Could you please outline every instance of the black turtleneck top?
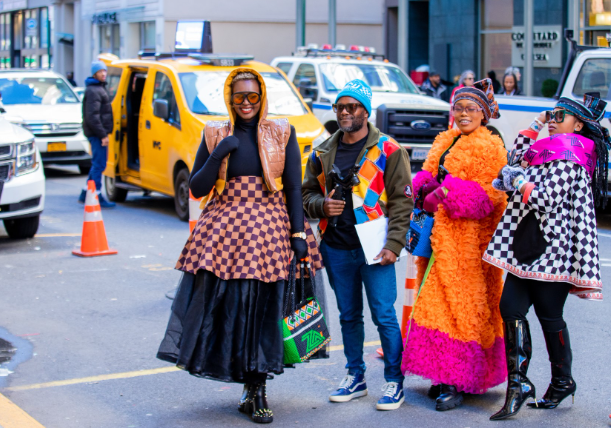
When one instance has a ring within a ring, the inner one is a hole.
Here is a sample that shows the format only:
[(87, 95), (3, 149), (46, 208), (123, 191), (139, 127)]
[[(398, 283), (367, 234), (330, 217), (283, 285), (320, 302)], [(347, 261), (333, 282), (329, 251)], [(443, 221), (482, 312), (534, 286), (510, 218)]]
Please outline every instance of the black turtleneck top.
[[(258, 126), (258, 118), (254, 118), (250, 121), (244, 121), (238, 116), (234, 125), (234, 135), (240, 143), (237, 149), (231, 155), (228, 163), (227, 180), (240, 176), (254, 176), (263, 177), (263, 171), (259, 154), (257, 130)], [(291, 224), (291, 233), (304, 232), (304, 219), (301, 189), (302, 177), (300, 149), (298, 144), (294, 127), (291, 125), (291, 134), (286, 148), (285, 167), (282, 178), (286, 200), (287, 210)], [(193, 195), (197, 198), (208, 195), (215, 184), (221, 163), (223, 159), (215, 155), (214, 151), (210, 154), (204, 139), (198, 150), (190, 178), (190, 188)]]

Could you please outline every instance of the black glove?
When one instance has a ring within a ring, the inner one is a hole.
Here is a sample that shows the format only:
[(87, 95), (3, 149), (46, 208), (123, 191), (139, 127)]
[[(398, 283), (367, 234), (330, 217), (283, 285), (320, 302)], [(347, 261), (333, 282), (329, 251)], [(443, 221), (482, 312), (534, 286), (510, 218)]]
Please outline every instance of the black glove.
[(295, 254), (296, 259), (298, 262), (304, 258), (308, 257), (308, 244), (304, 239), (295, 237), (290, 239), (291, 247)]
[(212, 155), (217, 159), (223, 159), (232, 152), (236, 150), (239, 146), (239, 140), (234, 136), (228, 136), (219, 142), (219, 143), (213, 151)]

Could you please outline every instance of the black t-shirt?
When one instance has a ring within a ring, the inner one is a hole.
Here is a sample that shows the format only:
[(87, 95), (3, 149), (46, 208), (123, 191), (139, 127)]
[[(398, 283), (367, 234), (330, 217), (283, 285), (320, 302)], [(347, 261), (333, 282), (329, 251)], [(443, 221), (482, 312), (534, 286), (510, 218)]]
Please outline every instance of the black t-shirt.
[[(346, 203), (342, 213), (337, 219), (337, 227), (331, 226), (330, 221), (323, 236), (325, 243), (334, 248), (348, 250), (354, 250), (362, 247), (355, 229), (356, 220), (353, 209), (352, 189), (344, 194)], [(340, 169), (342, 177), (346, 178), (356, 163), (357, 159), (367, 140), (367, 136), (353, 144), (347, 144), (342, 142), (343, 134), (341, 135), (334, 162), (334, 164)]]

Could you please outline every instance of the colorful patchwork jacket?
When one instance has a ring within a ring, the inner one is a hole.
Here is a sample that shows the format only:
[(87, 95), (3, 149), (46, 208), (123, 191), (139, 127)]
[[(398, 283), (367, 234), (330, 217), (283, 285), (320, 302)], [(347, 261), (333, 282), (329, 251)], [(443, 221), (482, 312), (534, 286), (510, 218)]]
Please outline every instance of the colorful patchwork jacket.
[[(361, 166), (358, 173), (360, 184), (353, 187), (353, 200), (354, 212), (357, 225), (383, 216), (389, 217), (389, 227), (385, 248), (398, 255), (406, 244), (406, 236), (413, 207), (411, 173), (408, 154), (395, 140), (379, 131), (376, 127), (368, 122), (369, 132), (367, 141), (356, 162)], [(327, 224), (323, 207), (325, 197), (332, 189), (332, 184), (325, 176), (331, 169), (334, 162), (340, 137), (342, 132), (338, 131), (319, 146), (315, 148), (307, 163), (302, 191), (304, 202), (304, 208), (309, 217), (321, 219), (319, 223), (319, 239), (324, 234)]]

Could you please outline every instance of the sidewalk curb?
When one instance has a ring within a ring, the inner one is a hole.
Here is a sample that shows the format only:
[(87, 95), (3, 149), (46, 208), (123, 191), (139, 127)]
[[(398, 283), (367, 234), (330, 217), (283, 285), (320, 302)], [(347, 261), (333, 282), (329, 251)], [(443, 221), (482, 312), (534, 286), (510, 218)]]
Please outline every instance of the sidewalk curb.
[(1, 393), (0, 394), (0, 428), (45, 428), (45, 427)]

